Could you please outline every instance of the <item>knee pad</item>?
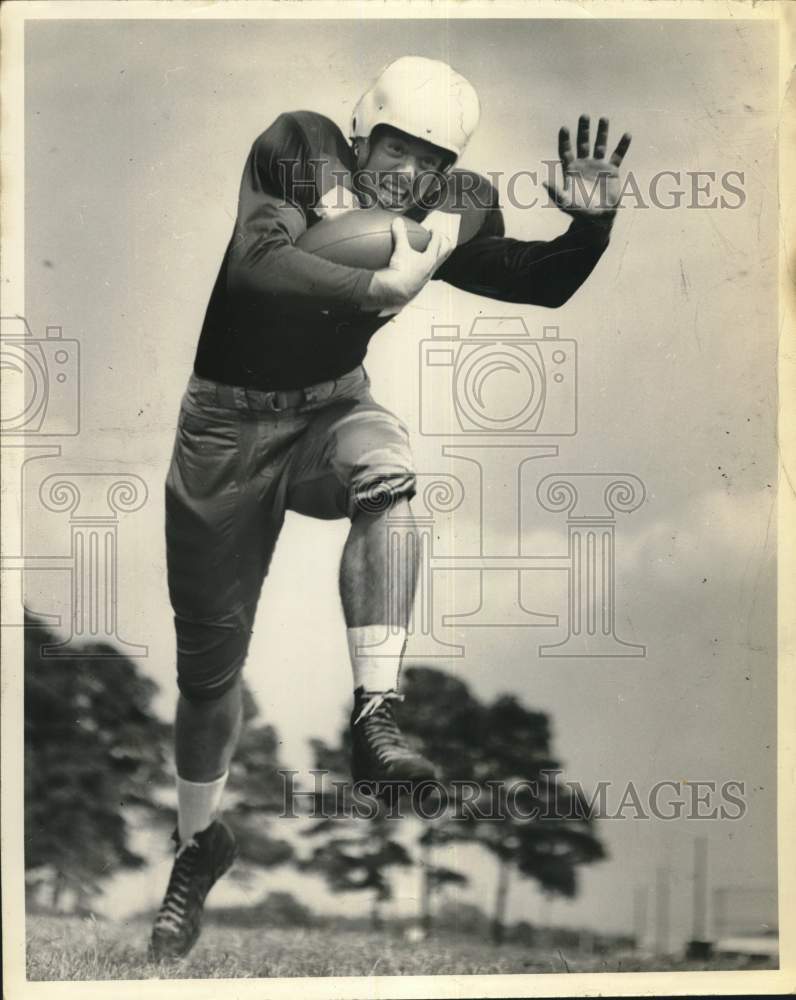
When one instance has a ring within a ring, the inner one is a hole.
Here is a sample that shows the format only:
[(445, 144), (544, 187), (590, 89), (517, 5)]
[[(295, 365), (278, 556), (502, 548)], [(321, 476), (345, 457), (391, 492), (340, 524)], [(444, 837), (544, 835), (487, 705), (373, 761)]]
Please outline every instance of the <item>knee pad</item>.
[(181, 694), (193, 701), (215, 700), (225, 694), (234, 684), (245, 662), (251, 637), (251, 624), (245, 610), (240, 611), (211, 621), (199, 621), (175, 614), (175, 625), (177, 637), (177, 683)]

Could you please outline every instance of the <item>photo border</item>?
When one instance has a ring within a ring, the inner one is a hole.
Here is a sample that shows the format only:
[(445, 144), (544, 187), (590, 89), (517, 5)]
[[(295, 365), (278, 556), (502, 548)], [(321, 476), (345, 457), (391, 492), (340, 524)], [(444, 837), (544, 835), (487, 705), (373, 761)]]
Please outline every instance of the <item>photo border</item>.
[[(793, 408), (783, 402), (796, 399), (796, 289), (792, 272), (795, 259), (787, 234), (796, 231), (796, 91), (792, 69), (796, 55), (796, 5), (779, 0), (719, 2), (708, 0), (629, 0), (619, 3), (608, 0), (493, 2), (433, 0), (391, 0), (371, 5), (309, 0), (291, 3), (250, 0), (218, 0), (214, 3), (137, 0), (126, 2), (12, 2), (0, 11), (2, 31), (2, 289), (4, 314), (24, 313), (24, 34), (26, 22), (37, 20), (146, 19), (359, 19), (448, 18), (722, 20), (776, 21), (780, 29), (779, 94), (780, 119), (779, 344), (778, 623), (778, 794), (780, 962), (779, 970), (698, 972), (478, 975), (402, 977), (170, 980), (26, 982), (25, 953), (22, 745), (23, 637), (19, 629), (0, 629), (3, 670), (2, 699), (2, 899), (5, 996), (10, 1000), (20, 997), (166, 997), (216, 998), (222, 995), (241, 997), (451, 997), (595, 996), (599, 995), (778, 994), (796, 990), (796, 918), (790, 901), (796, 898), (796, 868), (792, 843), (796, 824), (794, 732), (796, 715), (796, 436)], [(18, 500), (3, 489), (3, 541), (12, 536), (19, 516)]]

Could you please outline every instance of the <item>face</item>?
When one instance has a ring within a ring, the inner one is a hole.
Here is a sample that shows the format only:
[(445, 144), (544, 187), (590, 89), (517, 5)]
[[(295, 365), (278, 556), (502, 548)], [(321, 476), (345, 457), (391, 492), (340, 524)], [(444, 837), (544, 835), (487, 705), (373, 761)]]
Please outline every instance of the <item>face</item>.
[(449, 158), (447, 153), (438, 147), (390, 127), (382, 126), (374, 130), (370, 140), (359, 153), (360, 165), (367, 179), (368, 190), (372, 190), (380, 207), (397, 214), (405, 213), (423, 198), (435, 181), (435, 175), (441, 172)]

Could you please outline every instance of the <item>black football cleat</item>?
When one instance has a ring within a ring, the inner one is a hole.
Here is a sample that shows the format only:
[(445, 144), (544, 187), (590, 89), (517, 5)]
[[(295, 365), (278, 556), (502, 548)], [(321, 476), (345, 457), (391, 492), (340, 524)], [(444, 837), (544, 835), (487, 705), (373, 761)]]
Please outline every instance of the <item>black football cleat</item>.
[(220, 820), (216, 820), (181, 846), (176, 830), (172, 836), (177, 846), (171, 875), (163, 902), (154, 922), (149, 948), (149, 958), (154, 961), (166, 958), (180, 958), (187, 955), (198, 939), (201, 929), (202, 914), (206, 896), (215, 883), (232, 865), (237, 855), (235, 839), (230, 829)]
[(367, 692), (361, 687), (356, 689), (354, 707), (351, 718), (352, 748), (351, 764), (354, 783), (372, 783), (380, 787), (387, 785), (404, 788), (410, 791), (424, 782), (433, 782), (436, 778), (435, 768), (425, 757), (410, 748), (395, 719), (390, 702), (403, 700), (403, 696), (392, 690), (385, 692)]

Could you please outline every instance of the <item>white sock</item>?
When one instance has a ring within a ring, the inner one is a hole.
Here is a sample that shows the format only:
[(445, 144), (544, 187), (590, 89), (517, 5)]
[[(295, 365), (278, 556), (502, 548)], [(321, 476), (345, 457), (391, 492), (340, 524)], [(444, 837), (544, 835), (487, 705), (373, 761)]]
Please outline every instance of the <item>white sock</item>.
[(380, 624), (346, 629), (355, 689), (362, 687), (369, 692), (382, 692), (397, 688), (402, 656), (406, 642), (406, 628), (394, 629), (389, 626)]
[(192, 782), (177, 776), (178, 818), (178, 831), (180, 843), (184, 843), (197, 833), (207, 828), (216, 816), (229, 772), (225, 772), (221, 777), (210, 782)]

